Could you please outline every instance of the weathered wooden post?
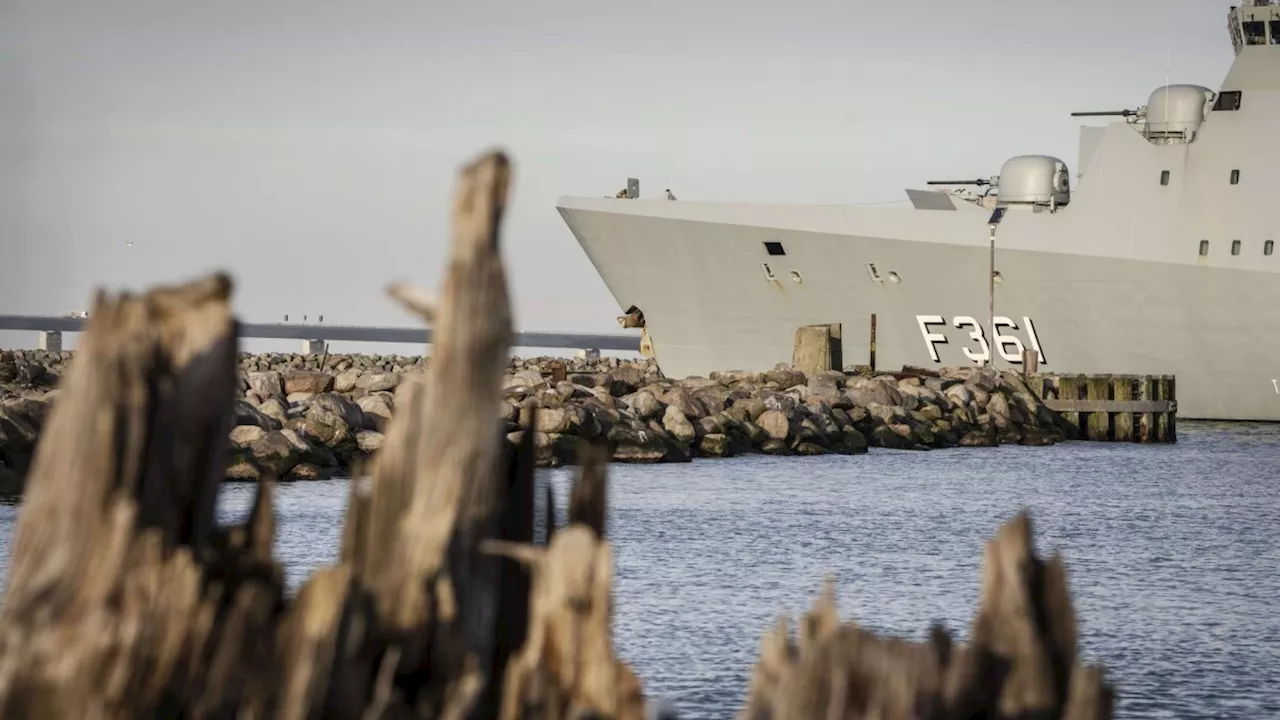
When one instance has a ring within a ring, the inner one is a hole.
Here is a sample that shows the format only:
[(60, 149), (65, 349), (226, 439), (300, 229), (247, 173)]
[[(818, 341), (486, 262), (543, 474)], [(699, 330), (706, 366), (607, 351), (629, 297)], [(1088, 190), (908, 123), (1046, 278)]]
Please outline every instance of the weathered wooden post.
[[(1120, 442), (1131, 442), (1134, 438), (1134, 415), (1131, 411), (1121, 410), (1114, 413), (1114, 440)], [(1135, 380), (1134, 376), (1123, 375), (1114, 377), (1112, 384), (1112, 393), (1115, 401), (1128, 403), (1134, 399), (1134, 392), (1133, 387)]]
[(1166, 442), (1172, 443), (1176, 443), (1177, 434), (1176, 429), (1176, 375), (1168, 376), (1168, 384), (1167, 399), (1170, 404), (1170, 410), (1166, 413), (1167, 421), (1167, 433)]
[(1022, 362), (1024, 379), (1037, 373), (1038, 369), (1038, 352), (1032, 349), (1024, 349), (1022, 356)]
[[(1058, 396), (1060, 400), (1073, 401), (1078, 400), (1082, 395), (1081, 377), (1074, 375), (1063, 375), (1058, 378)], [(1068, 425), (1075, 429), (1076, 438), (1083, 437), (1085, 433), (1081, 423), (1081, 412), (1069, 410), (1060, 413)]]
[(875, 313), (870, 314), (869, 361), (869, 368), (873, 374), (876, 369), (876, 345), (877, 323), (877, 317)]
[[(1136, 438), (1139, 443), (1149, 443), (1153, 441), (1155, 420), (1155, 415), (1149, 411), (1138, 413)], [(1137, 401), (1142, 402), (1150, 402), (1155, 399), (1153, 391), (1154, 379), (1149, 374), (1138, 377), (1138, 388)]]
[(550, 379), (552, 383), (566, 382), (567, 378), (566, 367), (564, 362), (560, 360), (553, 360), (548, 365), (551, 375)]
[[(1087, 436), (1089, 440), (1104, 441), (1108, 440), (1109, 422), (1109, 413), (1094, 410), (1089, 413)], [(1110, 399), (1111, 375), (1098, 375), (1089, 377), (1086, 381), (1087, 385), (1087, 399), (1091, 401), (1105, 401)]]

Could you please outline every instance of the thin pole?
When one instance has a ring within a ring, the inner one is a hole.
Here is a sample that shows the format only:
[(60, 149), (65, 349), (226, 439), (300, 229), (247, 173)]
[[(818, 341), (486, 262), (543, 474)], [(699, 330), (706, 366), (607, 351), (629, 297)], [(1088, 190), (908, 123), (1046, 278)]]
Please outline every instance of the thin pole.
[(989, 287), (989, 321), (988, 326), (990, 334), (988, 344), (988, 367), (994, 367), (994, 358), (996, 350), (996, 337), (994, 329), (994, 274), (995, 242), (996, 228), (994, 224), (990, 227), (989, 271), (988, 275)]

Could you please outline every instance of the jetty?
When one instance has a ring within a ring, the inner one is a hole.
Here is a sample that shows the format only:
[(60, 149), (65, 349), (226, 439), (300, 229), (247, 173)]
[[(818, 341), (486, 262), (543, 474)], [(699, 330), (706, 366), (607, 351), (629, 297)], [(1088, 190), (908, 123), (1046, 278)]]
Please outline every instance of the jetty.
[[(67, 361), (30, 467), (29, 490), (18, 518), (0, 619), (0, 712), (6, 718), (254, 717), (274, 719), (501, 718), (636, 720), (663, 716), (646, 697), (642, 680), (616, 653), (611, 636), (613, 550), (607, 526), (607, 453), (599, 440), (586, 443), (564, 524), (535, 535), (535, 512), (556, 519), (551, 498), (534, 490), (535, 433), (504, 439), (493, 430), (507, 403), (504, 376), (512, 330), (498, 236), (511, 168), (505, 156), (493, 152), (464, 168), (457, 191), (451, 261), (438, 305), (406, 303), (438, 332), (431, 363), (400, 380), (398, 411), (386, 422), (384, 445), (368, 466), (369, 482), (353, 482), (336, 564), (313, 573), (295, 596), (288, 596), (273, 544), (278, 532), (271, 475), (258, 484), (252, 511), (246, 523), (219, 527), (214, 510), (237, 412), (238, 360), (231, 278), (220, 274), (134, 296), (99, 295), (80, 351)], [(981, 599), (963, 645), (938, 626), (921, 642), (880, 636), (839, 618), (830, 584), (793, 634), (785, 619), (765, 635), (739, 719), (1032, 717), (1101, 720), (1112, 716), (1114, 694), (1101, 669), (1078, 660), (1076, 620), (1062, 560), (1036, 556), (1030, 519), (1020, 514), (1001, 527), (984, 551)], [(533, 427), (548, 410), (531, 403), (527, 409)], [(39, 365), (22, 360), (17, 369), (31, 379)]]

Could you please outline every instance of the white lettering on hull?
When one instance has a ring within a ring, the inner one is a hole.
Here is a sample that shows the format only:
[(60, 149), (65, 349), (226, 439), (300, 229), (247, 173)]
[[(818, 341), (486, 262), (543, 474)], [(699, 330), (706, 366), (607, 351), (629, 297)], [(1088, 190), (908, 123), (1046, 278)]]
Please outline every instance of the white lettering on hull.
[[(1005, 361), (1014, 364), (1021, 364), (1027, 346), (1017, 334), (1001, 332), (1006, 329), (1016, 332), (1021, 329), (1016, 322), (1006, 316), (994, 316), (994, 336), (996, 350)], [(980, 364), (987, 362), (991, 354), (991, 347), (985, 335), (986, 328), (974, 318), (969, 316), (954, 316), (949, 326), (961, 330), (968, 329), (967, 336), (968, 344), (961, 350), (970, 361)], [(946, 320), (941, 315), (917, 315), (916, 319), (927, 349), (933, 362), (942, 362), (936, 346), (950, 343), (947, 332), (930, 332), (930, 326), (947, 326)], [(1032, 320), (1024, 315), (1022, 319), (1030, 349), (1035, 351), (1040, 365), (1048, 365)]]

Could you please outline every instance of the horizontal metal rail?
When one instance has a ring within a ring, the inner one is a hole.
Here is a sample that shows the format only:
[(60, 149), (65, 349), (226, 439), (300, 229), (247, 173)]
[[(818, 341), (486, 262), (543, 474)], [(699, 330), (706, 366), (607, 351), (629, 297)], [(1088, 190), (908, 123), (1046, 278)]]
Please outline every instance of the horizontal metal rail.
[[(240, 338), (340, 341), (386, 343), (431, 343), (433, 334), (431, 328), (270, 323), (239, 323)], [(639, 334), (599, 334), (556, 332), (515, 332), (512, 339), (511, 347), (566, 348), (639, 352), (641, 339)], [(0, 331), (82, 332), (86, 320), (82, 318), (46, 316), (0, 315)]]

